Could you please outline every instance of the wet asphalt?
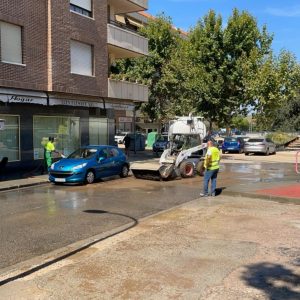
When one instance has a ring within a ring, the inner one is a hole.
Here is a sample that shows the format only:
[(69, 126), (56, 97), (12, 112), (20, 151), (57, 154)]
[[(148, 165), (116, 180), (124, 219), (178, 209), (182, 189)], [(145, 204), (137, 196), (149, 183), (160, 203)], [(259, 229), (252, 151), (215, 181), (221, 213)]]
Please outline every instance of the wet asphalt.
[[(138, 223), (139, 219), (157, 213), (198, 198), (201, 190), (203, 179), (199, 177), (163, 182), (140, 180), (131, 177), (124, 179), (116, 177), (90, 185), (68, 186), (47, 184), (43, 186), (39, 186), (0, 193), (0, 220), (1, 240), (6, 242), (0, 243), (0, 269), (4, 269), (35, 257), (111, 230), (126, 224)], [(235, 188), (241, 191), (245, 190), (254, 184), (274, 183), (275, 184), (298, 179), (294, 172), (292, 164), (282, 163), (244, 162), (240, 163), (223, 163), (218, 179), (219, 194), (225, 193), (229, 190)]]

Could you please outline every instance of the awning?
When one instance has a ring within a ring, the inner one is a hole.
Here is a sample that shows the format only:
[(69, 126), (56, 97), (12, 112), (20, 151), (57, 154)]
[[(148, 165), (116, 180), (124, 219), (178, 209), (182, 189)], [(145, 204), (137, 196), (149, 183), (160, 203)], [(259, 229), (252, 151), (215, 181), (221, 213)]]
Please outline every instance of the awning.
[(22, 90), (12, 89), (0, 88), (0, 102), (11, 103), (30, 104), (34, 104), (47, 105), (47, 96), (45, 93), (32, 91)]

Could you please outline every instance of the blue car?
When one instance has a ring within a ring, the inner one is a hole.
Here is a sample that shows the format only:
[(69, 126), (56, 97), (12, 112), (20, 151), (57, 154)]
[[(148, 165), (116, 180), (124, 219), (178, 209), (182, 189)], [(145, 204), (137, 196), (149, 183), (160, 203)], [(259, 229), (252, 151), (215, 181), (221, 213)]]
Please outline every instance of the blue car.
[(167, 148), (168, 148), (169, 143), (168, 139), (168, 135), (160, 135), (156, 141), (153, 145), (152, 148), (154, 153), (157, 154), (158, 152), (162, 152)]
[(92, 145), (80, 148), (71, 154), (66, 158), (64, 158), (52, 164), (49, 171), (49, 180), (54, 183), (86, 183), (91, 184), (97, 179), (110, 176), (119, 175), (122, 177), (127, 177), (129, 172), (129, 164), (126, 157), (122, 151), (116, 147), (103, 145)]
[(236, 152), (240, 153), (244, 152), (244, 149), (245, 143), (243, 139), (239, 137), (225, 137), (224, 141), (222, 145), (222, 153), (231, 152)]

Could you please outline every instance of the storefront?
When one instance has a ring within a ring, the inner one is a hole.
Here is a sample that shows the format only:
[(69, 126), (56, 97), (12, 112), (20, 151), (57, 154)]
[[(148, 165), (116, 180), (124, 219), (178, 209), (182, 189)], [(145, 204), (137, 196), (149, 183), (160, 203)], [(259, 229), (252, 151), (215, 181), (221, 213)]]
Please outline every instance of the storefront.
[(115, 127), (113, 108), (105, 108), (105, 102), (101, 99), (93, 101), (87, 101), (83, 99), (69, 99), (52, 97), (44, 93), (31, 92), (11, 89), (0, 89), (0, 118), (1, 122), (0, 133), (0, 160), (4, 157), (8, 157), (8, 165), (15, 167), (27, 167), (40, 164), (43, 157), (44, 146), (50, 136), (55, 138), (56, 150), (65, 155), (69, 154), (82, 145), (93, 144), (113, 144)]

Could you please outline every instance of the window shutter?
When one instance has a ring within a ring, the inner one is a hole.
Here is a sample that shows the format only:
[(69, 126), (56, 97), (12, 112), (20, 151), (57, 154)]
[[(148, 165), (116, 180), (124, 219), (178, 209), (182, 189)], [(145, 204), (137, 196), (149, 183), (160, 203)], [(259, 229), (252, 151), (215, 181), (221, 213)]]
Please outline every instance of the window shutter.
[(93, 75), (93, 65), (92, 60), (93, 62), (92, 46), (90, 45), (75, 41), (71, 41), (71, 73), (72, 73), (91, 76)]
[(22, 42), (21, 33), (22, 31), (20, 26), (19, 26), (4, 22), (0, 22), (1, 32), (0, 31), (1, 39), (1, 61), (6, 62), (17, 63), (22, 64)]
[(91, 13), (92, 9), (91, 0), (71, 0), (70, 3), (84, 9), (90, 11)]

